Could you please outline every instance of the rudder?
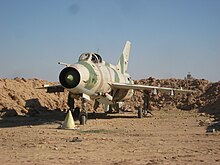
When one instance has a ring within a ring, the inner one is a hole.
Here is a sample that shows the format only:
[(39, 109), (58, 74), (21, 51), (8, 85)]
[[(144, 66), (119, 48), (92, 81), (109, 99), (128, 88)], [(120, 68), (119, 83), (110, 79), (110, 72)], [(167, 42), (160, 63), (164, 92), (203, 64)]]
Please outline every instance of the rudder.
[(129, 41), (127, 41), (124, 47), (122, 54), (119, 59), (118, 64), (116, 66), (119, 71), (121, 71), (122, 74), (127, 73), (128, 66), (129, 54), (130, 56), (131, 42)]

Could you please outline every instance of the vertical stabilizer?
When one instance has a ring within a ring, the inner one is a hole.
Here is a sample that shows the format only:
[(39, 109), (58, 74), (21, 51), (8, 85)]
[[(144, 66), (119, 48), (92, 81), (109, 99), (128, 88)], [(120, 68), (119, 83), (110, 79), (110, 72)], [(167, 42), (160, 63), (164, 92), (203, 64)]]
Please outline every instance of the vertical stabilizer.
[(129, 56), (131, 47), (131, 42), (129, 41), (127, 41), (123, 50), (122, 55), (121, 55), (117, 65), (116, 66), (119, 71), (121, 71), (122, 74), (127, 73), (128, 65)]

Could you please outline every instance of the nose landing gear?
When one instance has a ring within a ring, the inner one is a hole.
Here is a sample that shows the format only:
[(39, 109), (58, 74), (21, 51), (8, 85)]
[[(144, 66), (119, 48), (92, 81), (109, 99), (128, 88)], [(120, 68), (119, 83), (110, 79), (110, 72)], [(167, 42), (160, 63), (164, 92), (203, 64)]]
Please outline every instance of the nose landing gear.
[(85, 125), (87, 121), (88, 117), (88, 116), (86, 109), (86, 105), (85, 107), (86, 102), (85, 98), (82, 98), (82, 107), (80, 112), (80, 108), (78, 107), (74, 108), (74, 103), (75, 103), (74, 99), (71, 95), (70, 93), (68, 96), (68, 105), (72, 113), (73, 113), (74, 119), (79, 119), (80, 123), (80, 125)]
[(88, 117), (88, 114), (87, 113), (85, 104), (86, 102), (85, 98), (82, 98), (82, 109), (79, 115), (80, 126), (81, 125), (85, 125), (87, 121)]

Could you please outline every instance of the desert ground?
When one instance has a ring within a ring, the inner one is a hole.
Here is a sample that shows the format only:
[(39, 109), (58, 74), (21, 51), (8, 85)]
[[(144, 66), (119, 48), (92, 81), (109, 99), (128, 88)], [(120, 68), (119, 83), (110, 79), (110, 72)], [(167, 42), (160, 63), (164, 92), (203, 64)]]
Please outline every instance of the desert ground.
[[(32, 79), (16, 78), (14, 79), (0, 79), (0, 155), (0, 164), (8, 165), (12, 164), (33, 165), (64, 164), (112, 164), (117, 165), (138, 164), (142, 165), (151, 164), (220, 164), (220, 92), (220, 82), (213, 83), (206, 80), (199, 80), (195, 79), (188, 81), (176, 79), (159, 80), (152, 78), (137, 81), (136, 83), (142, 84), (163, 86), (179, 88), (181, 86), (188, 89), (197, 91), (191, 95), (176, 95), (173, 97), (161, 94), (155, 95), (151, 94), (151, 108), (153, 115), (141, 119), (137, 117), (136, 108), (142, 104), (142, 93), (136, 92), (133, 98), (125, 102), (124, 110), (116, 114), (104, 114), (100, 108), (96, 113), (89, 112), (89, 119), (86, 125), (80, 125), (78, 120), (75, 121), (77, 129), (73, 130), (69, 130), (57, 129), (63, 122), (68, 108), (66, 101), (68, 94), (67, 92), (49, 94), (42, 90), (35, 89), (49, 82), (44, 80)], [(88, 102), (87, 106), (91, 111), (93, 102)], [(80, 107), (80, 100), (75, 103)]]
[(38, 165), (59, 164), (116, 164), (120, 165), (124, 164), (220, 164), (220, 133), (216, 131), (212, 131), (207, 130), (207, 126), (213, 119), (209, 116), (192, 111), (188, 112), (173, 109), (165, 111), (161, 110), (153, 112), (153, 116), (139, 119), (135, 113), (131, 113), (110, 114), (106, 115), (101, 113), (94, 114), (90, 114), (90, 119), (85, 126), (80, 126), (77, 120), (75, 123), (78, 129), (74, 130), (67, 130), (57, 129), (66, 115), (55, 112), (50, 112), (34, 117), (12, 117), (0, 120), (0, 130), (1, 134), (0, 141), (0, 160), (1, 164), (34, 164)]

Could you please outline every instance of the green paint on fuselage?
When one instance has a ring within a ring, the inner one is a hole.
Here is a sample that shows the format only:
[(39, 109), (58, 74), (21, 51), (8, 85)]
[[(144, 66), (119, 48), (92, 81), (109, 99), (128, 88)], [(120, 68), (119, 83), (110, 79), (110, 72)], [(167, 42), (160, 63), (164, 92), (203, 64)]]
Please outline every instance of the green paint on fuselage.
[(119, 83), (120, 79), (119, 78), (118, 72), (116, 70), (112, 69), (114, 72), (114, 81), (118, 83)]
[(105, 66), (110, 67), (110, 64), (106, 62), (105, 61)]
[(90, 66), (92, 65), (86, 62), (80, 61), (81, 62), (77, 62), (87, 68), (89, 71), (89, 79), (87, 83), (86, 84), (85, 88), (88, 89), (92, 89), (95, 85), (97, 82), (97, 75), (93, 67), (94, 66)]
[(114, 68), (112, 68), (110, 64), (106, 62), (105, 61), (105, 66), (109, 68), (114, 71), (114, 82), (118, 82), (117, 83), (120, 81), (118, 73)]
[(120, 62), (121, 68), (120, 68), (122, 73), (124, 74), (124, 64), (123, 53), (122, 56), (120, 58)]

